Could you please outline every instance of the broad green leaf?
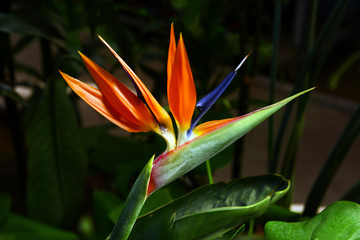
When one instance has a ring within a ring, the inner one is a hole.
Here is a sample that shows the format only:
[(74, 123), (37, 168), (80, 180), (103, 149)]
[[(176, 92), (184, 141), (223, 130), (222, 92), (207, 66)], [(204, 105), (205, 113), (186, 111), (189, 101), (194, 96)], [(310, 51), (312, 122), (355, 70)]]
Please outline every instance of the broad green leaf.
[(55, 225), (59, 225), (72, 224), (77, 216), (82, 199), (83, 185), (87, 166), (85, 153), (79, 137), (77, 122), (75, 113), (73, 107), (67, 97), (63, 81), (55, 80), (49, 82), (39, 101), (34, 104), (34, 108), (28, 109), (26, 123), (27, 142), (29, 151), (28, 164), (27, 199), (27, 204), (29, 215), (33, 218), (40, 221)]
[(342, 201), (333, 203), (319, 214), (311, 219), (300, 222), (292, 222), (294, 223), (271, 221), (265, 225), (265, 239), (270, 240), (289, 240), (287, 239), (298, 240), (308, 239), (327, 240), (329, 239), (334, 240), (356, 240), (360, 239), (360, 205), (352, 202)]
[(124, 240), (128, 239), (128, 237), (143, 206), (147, 197), (148, 190), (148, 186), (150, 178), (151, 172), (154, 156), (153, 156), (144, 168), (134, 184), (130, 193), (126, 201), (123, 209), (118, 219), (110, 236), (109, 240)]
[(219, 183), (201, 187), (182, 197), (173, 201), (167, 205), (148, 214), (140, 217), (136, 223), (130, 239), (146, 239), (147, 234), (153, 232), (158, 234), (170, 231), (169, 239), (210, 239), (219, 237), (247, 221), (257, 217), (266, 211), (270, 204), (276, 201), (288, 191), (289, 187), (289, 182), (280, 176), (274, 175), (264, 175), (262, 176), (252, 177), (235, 180), (228, 183)]

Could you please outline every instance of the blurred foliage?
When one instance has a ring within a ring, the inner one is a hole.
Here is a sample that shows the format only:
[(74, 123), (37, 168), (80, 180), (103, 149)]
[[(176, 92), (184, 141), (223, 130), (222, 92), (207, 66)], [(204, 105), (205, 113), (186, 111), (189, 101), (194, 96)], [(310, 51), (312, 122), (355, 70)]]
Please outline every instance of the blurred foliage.
[[(317, 0), (318, 6), (307, 4), (299, 6), (299, 1), (212, 1), (208, 0), (132, 1), (91, 0), (87, 1), (61, 0), (16, 1), (4, 0), (0, 5), (0, 95), (4, 103), (1, 107), (1, 116), (7, 116), (0, 122), (8, 125), (15, 157), (11, 166), (15, 166), (17, 172), (9, 179), (3, 179), (11, 188), (19, 189), (12, 198), (7, 194), (0, 193), (0, 239), (105, 239), (113, 227), (112, 220), (118, 216), (136, 178), (152, 154), (160, 154), (165, 146), (160, 138), (151, 134), (141, 134), (131, 135), (114, 133), (115, 127), (105, 121), (100, 125), (88, 126), (79, 99), (72, 93), (68, 93), (58, 73), (59, 69), (81, 79), (88, 79), (87, 73), (76, 51), (80, 51), (116, 75), (121, 67), (98, 40), (97, 35), (101, 35), (143, 79), (148, 82), (156, 99), (163, 99), (166, 92), (166, 62), (170, 23), (174, 22), (176, 34), (183, 33), (199, 97), (213, 89), (238, 63), (250, 50), (254, 51), (243, 71), (224, 94), (233, 99), (218, 101), (204, 119), (217, 119), (233, 116), (256, 101), (249, 93), (255, 74), (270, 76), (295, 84), (294, 92), (315, 85), (325, 86), (329, 81), (332, 88), (345, 84), (341, 77), (357, 65), (359, 57), (359, 4), (355, 1), (343, 0), (333, 1), (329, 4)], [(284, 131), (271, 138), (269, 158), (271, 172), (281, 171), (288, 179), (295, 175), (297, 145), (302, 135), (307, 98), (298, 107), (291, 105), (283, 121)], [(201, 166), (152, 196), (147, 202), (142, 213), (149, 212), (187, 193), (197, 187), (207, 183), (205, 166)], [(346, 147), (338, 143), (334, 150), (337, 167), (332, 169), (331, 176), (319, 177), (319, 183), (325, 179), (329, 183), (359, 132), (358, 114), (354, 114), (353, 119), (345, 130)], [(210, 160), (213, 172), (230, 164), (237, 149), (236, 144)], [(284, 57), (276, 60), (276, 45), (289, 44), (287, 40), (299, 30), (301, 38), (291, 43), (292, 58)], [(293, 137), (288, 143), (274, 142), (284, 134), (293, 109), (296, 114), (294, 127), (290, 131)], [(358, 183), (346, 196), (346, 200), (359, 201)], [(293, 215), (276, 208), (270, 215), (285, 219)], [(309, 200), (312, 209), (316, 209), (326, 191)], [(278, 41), (272, 39), (276, 16), (280, 20)], [(285, 160), (273, 156), (277, 144), (279, 152), (286, 151)], [(308, 9), (296, 20), (292, 17), (300, 9)], [(31, 92), (29, 97), (19, 94), (19, 87)], [(323, 66), (335, 64), (337, 68), (329, 69)], [(22, 58), (30, 52), (30, 62)], [(277, 14), (273, 3), (281, 7)], [(301, 28), (293, 29), (294, 24), (300, 24)], [(318, 14), (310, 16), (311, 8)], [(241, 172), (241, 168), (237, 166), (234, 171)], [(284, 166), (278, 166), (277, 162), (284, 162)]]

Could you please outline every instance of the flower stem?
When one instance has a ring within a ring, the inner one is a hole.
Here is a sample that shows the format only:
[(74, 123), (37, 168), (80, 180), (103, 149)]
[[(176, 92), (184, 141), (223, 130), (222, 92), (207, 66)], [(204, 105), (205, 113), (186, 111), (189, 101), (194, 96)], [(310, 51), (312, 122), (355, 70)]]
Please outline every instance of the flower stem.
[(206, 167), (209, 183), (209, 184), (213, 184), (213, 178), (211, 168), (210, 160), (207, 160), (206, 163)]

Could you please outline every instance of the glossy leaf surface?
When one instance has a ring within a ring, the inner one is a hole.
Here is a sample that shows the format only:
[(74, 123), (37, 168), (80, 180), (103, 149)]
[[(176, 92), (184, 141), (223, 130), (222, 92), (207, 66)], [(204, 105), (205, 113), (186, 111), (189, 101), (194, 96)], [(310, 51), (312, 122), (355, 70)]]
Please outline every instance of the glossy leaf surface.
[(199, 188), (184, 196), (175, 200), (161, 208), (139, 218), (129, 239), (144, 239), (148, 233), (163, 235), (168, 234), (169, 239), (211, 239), (222, 235), (245, 222), (258, 216), (265, 212), (267, 208), (285, 194), (288, 190), (289, 186), (289, 182), (280, 176), (274, 175), (262, 175), (264, 176), (251, 177), (232, 181), (229, 183), (219, 183)]
[(265, 240), (285, 240), (290, 239), (294, 240), (311, 239), (326, 240), (324, 239), (341, 240), (345, 239), (350, 240), (360, 239), (360, 205), (352, 202), (340, 201), (332, 204), (319, 214), (312, 218), (305, 221), (292, 223), (273, 221), (268, 222), (265, 226)]

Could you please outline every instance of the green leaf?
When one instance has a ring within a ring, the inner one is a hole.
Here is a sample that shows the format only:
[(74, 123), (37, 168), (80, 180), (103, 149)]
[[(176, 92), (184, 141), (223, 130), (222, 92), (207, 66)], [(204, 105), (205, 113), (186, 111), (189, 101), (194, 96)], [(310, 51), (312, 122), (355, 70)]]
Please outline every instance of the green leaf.
[(79, 238), (75, 234), (57, 229), (55, 228), (18, 215), (13, 213), (10, 213), (5, 224), (0, 227), (0, 239), (3, 240), (50, 240), (48, 239), (55, 240), (76, 240)]
[(161, 208), (139, 218), (129, 239), (145, 239), (147, 235), (152, 232), (158, 234), (166, 232), (171, 226), (169, 239), (209, 239), (219, 237), (247, 221), (255, 218), (265, 212), (269, 205), (276, 201), (288, 191), (290, 183), (279, 175), (268, 175), (245, 178), (232, 181), (228, 184), (222, 183), (213, 184), (199, 188)]
[[(164, 188), (157, 191), (152, 194), (147, 198), (145, 203), (141, 210), (140, 214), (138, 215), (144, 215), (151, 211), (152, 211), (166, 204), (172, 200), (172, 198), (169, 189), (165, 188)], [(118, 216), (120, 215), (124, 205), (120, 205), (112, 210), (109, 214), (109, 216), (113, 222), (114, 223), (116, 223)]]
[(57, 80), (50, 81), (41, 97), (32, 109), (28, 109), (26, 123), (27, 142), (29, 151), (28, 158), (27, 203), (29, 214), (34, 219), (55, 225), (65, 224), (69, 225), (73, 223), (77, 216), (82, 199), (83, 185), (87, 166), (85, 153), (79, 137), (79, 134), (75, 112), (65, 92), (65, 86), (63, 81)]
[(127, 239), (144, 204), (147, 197), (148, 190), (148, 186), (150, 178), (151, 172), (154, 156), (153, 156), (144, 168), (134, 184), (130, 193), (126, 201), (123, 209), (115, 225), (110, 237), (110, 240), (125, 240)]
[(285, 240), (290, 239), (295, 240), (312, 239), (325, 240), (329, 239), (334, 240), (356, 240), (360, 239), (360, 205), (352, 202), (340, 201), (334, 203), (326, 208), (323, 212), (312, 218), (305, 221), (292, 223), (272, 221), (268, 222), (265, 226), (265, 239), (270, 240)]

